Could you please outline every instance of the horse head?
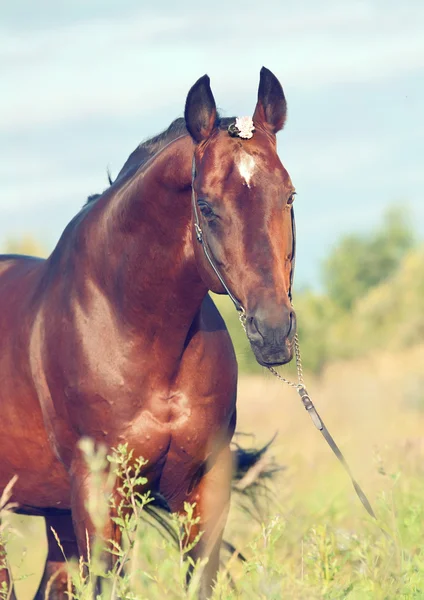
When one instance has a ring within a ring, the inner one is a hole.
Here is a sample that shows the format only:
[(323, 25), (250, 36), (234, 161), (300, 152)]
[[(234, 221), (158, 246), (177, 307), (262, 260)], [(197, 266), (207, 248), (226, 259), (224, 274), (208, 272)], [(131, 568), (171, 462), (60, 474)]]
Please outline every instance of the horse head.
[[(243, 118), (231, 123), (219, 119), (208, 75), (202, 76), (188, 92), (185, 109), (186, 128), (195, 142), (193, 166), (193, 241), (199, 273), (208, 288), (217, 293), (229, 292), (238, 309), (244, 310), (246, 330), (251, 346), (258, 362), (265, 366), (283, 364), (292, 360), (297, 321), (291, 303), (291, 284), (294, 255), (293, 201), (295, 193), (289, 174), (278, 157), (276, 145), (276, 133), (283, 128), (286, 117), (286, 102), (282, 87), (276, 77), (267, 68), (262, 68), (256, 107), (252, 118)], [(203, 244), (195, 242), (197, 237)]]

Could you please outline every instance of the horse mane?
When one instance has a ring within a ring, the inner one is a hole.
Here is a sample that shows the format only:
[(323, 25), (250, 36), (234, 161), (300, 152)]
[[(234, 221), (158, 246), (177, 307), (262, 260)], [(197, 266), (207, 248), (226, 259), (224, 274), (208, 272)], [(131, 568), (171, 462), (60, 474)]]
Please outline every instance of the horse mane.
[[(107, 173), (110, 186), (119, 180), (130, 171), (135, 171), (159, 152), (170, 143), (180, 137), (188, 134), (184, 118), (180, 117), (171, 122), (168, 128), (156, 135), (140, 143), (138, 147), (131, 153), (118, 174), (115, 180), (112, 180), (109, 169)], [(216, 125), (219, 129), (225, 130), (235, 119), (235, 117), (230, 117), (221, 118), (218, 114)], [(84, 206), (85, 206), (98, 199), (104, 192), (100, 193), (89, 195)]]

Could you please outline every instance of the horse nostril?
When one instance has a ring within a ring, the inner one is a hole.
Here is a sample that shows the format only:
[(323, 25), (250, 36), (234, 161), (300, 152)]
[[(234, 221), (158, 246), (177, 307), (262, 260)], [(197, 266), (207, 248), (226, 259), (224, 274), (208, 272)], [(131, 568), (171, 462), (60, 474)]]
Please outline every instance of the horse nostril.
[(255, 320), (253, 316), (248, 318), (248, 323), (250, 330), (252, 334), (256, 334), (259, 333)]
[(265, 343), (271, 344), (282, 345), (286, 342), (286, 338), (291, 339), (295, 333), (296, 329), (296, 316), (294, 311), (285, 307), (279, 309), (277, 316), (279, 318), (270, 319), (266, 312), (258, 310), (252, 315), (247, 317), (246, 326), (246, 330), (250, 341), (261, 345)]
[(289, 320), (289, 324), (287, 334), (288, 337), (296, 327), (296, 316), (293, 310), (290, 311)]
[(263, 340), (263, 336), (258, 326), (256, 318), (252, 316), (247, 319), (247, 326), (249, 337), (252, 340), (259, 341)]

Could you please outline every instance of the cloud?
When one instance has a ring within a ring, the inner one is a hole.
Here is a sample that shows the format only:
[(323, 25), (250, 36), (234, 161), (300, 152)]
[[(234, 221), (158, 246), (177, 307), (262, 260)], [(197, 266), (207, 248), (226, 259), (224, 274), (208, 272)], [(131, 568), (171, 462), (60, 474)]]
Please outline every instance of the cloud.
[(85, 21), (81, 19), (53, 28), (27, 30), (23, 33), (13, 29), (0, 31), (0, 61), (3, 71), (3, 92), (0, 101), (3, 131), (98, 115), (135, 116), (163, 107), (181, 110), (189, 86), (206, 70), (211, 74), (216, 94), (224, 106), (229, 97), (241, 104), (254, 95), (260, 66), (265, 63), (293, 87), (308, 89), (329, 85), (335, 82), (360, 82), (395, 77), (402, 73), (424, 70), (424, 38), (420, 24), (423, 8), (418, 3), (415, 12), (400, 4), (377, 9), (378, 2), (300, 3), (289, 11), (282, 2), (270, 3), (268, 18), (264, 21), (261, 6), (251, 2), (248, 10), (240, 11), (240, 4), (218, 3), (212, 12), (196, 4), (196, 10), (187, 10), (184, 3), (177, 9), (170, 4), (163, 10), (127, 9), (121, 16), (111, 15), (102, 18), (91, 12)]

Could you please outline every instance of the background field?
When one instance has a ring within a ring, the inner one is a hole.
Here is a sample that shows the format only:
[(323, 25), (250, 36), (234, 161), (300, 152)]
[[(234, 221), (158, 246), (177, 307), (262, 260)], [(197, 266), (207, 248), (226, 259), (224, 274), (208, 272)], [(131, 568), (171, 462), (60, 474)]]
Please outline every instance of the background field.
[[(267, 376), (243, 376), (240, 382), (239, 431), (256, 432), (255, 443), (264, 443), (278, 430), (271, 452), (285, 469), (277, 478), (268, 502), (263, 502), (260, 520), (256, 521), (242, 510), (235, 494), (226, 536), (248, 557), (248, 572), (236, 563), (231, 570), (242, 598), (424, 598), (423, 534), (424, 404), (423, 372), (424, 346), (419, 345), (399, 355), (380, 352), (365, 359), (335, 363), (327, 367), (319, 379), (307, 376), (312, 397), (382, 521), (394, 539), (393, 543), (386, 540), (362, 508), (346, 475), (310, 421), (295, 393)], [(45, 548), (41, 520), (16, 517), (12, 520), (25, 537), (12, 539), (11, 552), (16, 577), (30, 576), (17, 584), (19, 598), (30, 598), (36, 587)], [(170, 598), (181, 597), (169, 583), (177, 574), (178, 556), (176, 551), (168, 551), (169, 565), (163, 562), (163, 542), (144, 529), (143, 538), (147, 535), (154, 547), (146, 558), (140, 557), (140, 567), (154, 575), (156, 570)], [(160, 598), (164, 590), (151, 580), (142, 598)], [(274, 528), (268, 539), (261, 528), (274, 522)]]
[[(236, 315), (227, 298), (215, 297), (229, 327), (236, 346), (240, 368), (238, 411), (238, 431), (253, 435), (236, 437), (240, 444), (261, 446), (277, 433), (269, 453), (282, 468), (255, 508), (236, 492), (225, 536), (248, 558), (243, 566), (231, 557), (224, 558), (236, 586), (234, 590), (223, 576), (217, 598), (363, 599), (424, 598), (424, 436), (424, 248), (406, 214), (390, 209), (377, 229), (358, 235), (343, 236), (322, 264), (321, 289), (298, 289), (295, 298), (307, 386), (318, 409), (372, 503), (383, 528), (392, 536), (387, 539), (364, 511), (344, 471), (305, 412), (297, 394), (256, 364)], [(178, 552), (145, 525), (140, 525), (136, 556), (132, 560), (133, 577), (131, 585), (136, 598), (185, 598)], [(42, 520), (14, 516), (11, 523), (18, 533), (12, 534), (9, 546), (19, 599), (30, 599), (37, 586), (46, 550)], [(42, 250), (31, 237), (9, 241), (6, 250), (42, 254)], [(286, 376), (295, 377), (293, 364), (281, 370)]]

